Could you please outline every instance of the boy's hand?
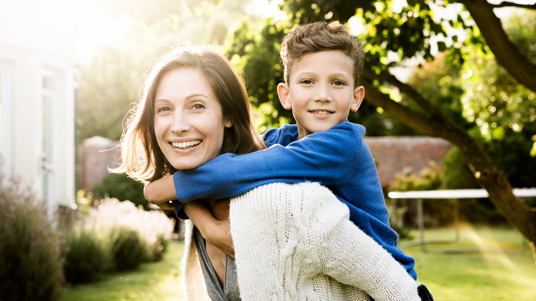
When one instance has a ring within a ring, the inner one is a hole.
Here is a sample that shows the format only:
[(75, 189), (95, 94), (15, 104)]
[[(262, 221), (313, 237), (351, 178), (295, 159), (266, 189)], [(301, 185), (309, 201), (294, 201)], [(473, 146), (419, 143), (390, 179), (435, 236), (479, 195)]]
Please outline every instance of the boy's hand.
[(212, 225), (213, 229), (207, 232), (206, 236), (203, 235), (206, 240), (213, 245), (219, 248), (223, 252), (231, 258), (235, 259), (234, 247), (232, 238), (230, 232), (230, 220), (226, 219), (221, 221), (215, 220), (217, 222)]
[(221, 220), (216, 219), (206, 204), (201, 201), (193, 201), (185, 204), (183, 207), (184, 212), (198, 229), (207, 242), (215, 246), (231, 258), (235, 258), (233, 242), (230, 233), (230, 221), (228, 218)]
[(167, 213), (167, 211), (172, 211), (173, 213), (175, 212), (175, 208), (172, 202), (170, 201), (167, 202), (155, 204), (157, 206)]

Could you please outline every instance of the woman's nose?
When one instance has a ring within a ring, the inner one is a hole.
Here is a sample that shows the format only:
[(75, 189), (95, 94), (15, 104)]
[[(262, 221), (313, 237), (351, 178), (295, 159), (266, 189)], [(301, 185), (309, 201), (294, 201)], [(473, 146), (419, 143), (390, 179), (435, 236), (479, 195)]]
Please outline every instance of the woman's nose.
[(189, 131), (191, 127), (188, 118), (189, 118), (187, 115), (180, 111), (176, 111), (174, 115), (173, 121), (171, 127), (171, 132), (175, 134), (178, 134)]

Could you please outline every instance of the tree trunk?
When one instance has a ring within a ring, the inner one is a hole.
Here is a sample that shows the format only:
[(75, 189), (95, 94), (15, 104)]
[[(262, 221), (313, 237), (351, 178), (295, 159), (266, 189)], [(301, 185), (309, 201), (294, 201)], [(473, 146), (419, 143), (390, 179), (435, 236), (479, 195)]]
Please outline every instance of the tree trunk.
[(536, 262), (536, 209), (527, 207), (524, 203), (513, 194), (512, 187), (505, 174), (498, 170), (487, 154), (474, 138), (470, 136), (467, 132), (438, 112), (430, 116), (426, 116), (412, 110), (392, 100), (372, 85), (370, 79), (365, 77), (362, 83), (366, 91), (366, 99), (375, 105), (383, 108), (386, 112), (415, 130), (425, 135), (444, 138), (458, 147), (467, 159), (481, 187), (487, 190), (491, 201), (514, 227), (528, 240)]

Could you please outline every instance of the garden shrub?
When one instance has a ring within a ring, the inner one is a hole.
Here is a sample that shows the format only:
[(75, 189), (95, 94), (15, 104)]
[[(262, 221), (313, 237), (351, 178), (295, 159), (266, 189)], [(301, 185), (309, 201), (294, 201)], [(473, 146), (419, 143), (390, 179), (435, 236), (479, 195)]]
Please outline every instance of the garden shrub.
[(111, 247), (111, 251), (115, 269), (119, 271), (133, 269), (139, 266), (143, 262), (149, 261), (152, 256), (152, 254), (146, 241), (143, 240), (138, 231), (124, 226), (121, 226), (116, 229)]
[(149, 210), (149, 203), (145, 198), (143, 192), (144, 185), (141, 183), (129, 177), (124, 173), (119, 174), (115, 173), (108, 174), (103, 181), (93, 189), (93, 195), (95, 199), (114, 198), (120, 201), (124, 201), (128, 200), (138, 206), (142, 206), (145, 210)]
[[(143, 262), (161, 259), (171, 236), (173, 228), (173, 222), (162, 211), (146, 211), (137, 207), (130, 201), (121, 202), (116, 199), (109, 198), (93, 202), (91, 198), (81, 197), (78, 201), (83, 200), (79, 219), (73, 230), (67, 231), (66, 238), (65, 259), (66, 257), (65, 272), (67, 280), (73, 284), (91, 281), (101, 273), (117, 270), (124, 270), (136, 268)], [(92, 203), (96, 203), (98, 207), (91, 207)]]
[(532, 125), (535, 129), (532, 131), (525, 131), (525, 128), (522, 132), (517, 133), (510, 129), (506, 129), (503, 139), (494, 139), (484, 142), (483, 146), (489, 154), (498, 169), (506, 173), (512, 186), (517, 188), (526, 187), (535, 187), (536, 183), (536, 157), (531, 155), (531, 150), (534, 144), (534, 138), (536, 130), (536, 126)]
[(167, 249), (169, 243), (169, 239), (168, 239), (163, 235), (158, 235), (157, 240), (152, 246), (152, 260), (155, 261), (161, 261)]
[(106, 242), (94, 229), (88, 229), (82, 226), (80, 229), (72, 230), (65, 234), (66, 244), (64, 251), (65, 264), (64, 265), (65, 277), (68, 282), (72, 284), (77, 284), (91, 282), (99, 275), (110, 269), (111, 265), (111, 260), (109, 247), (107, 247)]
[[(100, 205), (96, 208), (90, 210), (84, 220), (87, 227), (97, 228), (100, 233), (105, 233), (110, 240), (110, 245), (115, 245), (115, 239), (123, 241), (118, 243), (117, 248), (121, 245), (125, 244), (134, 243), (135, 238), (132, 238), (126, 229), (134, 231), (139, 235), (140, 243), (146, 251), (145, 256), (133, 256), (141, 260), (140, 263), (146, 260), (160, 260), (162, 257), (173, 230), (173, 221), (160, 211), (146, 211), (137, 207), (132, 203), (128, 201), (120, 202), (116, 199), (105, 199), (100, 201)], [(119, 269), (123, 267), (121, 263)]]
[(19, 181), (12, 179), (8, 181), (0, 174), (0, 280), (0, 300), (58, 300), (61, 293), (63, 277), (62, 272), (62, 264), (60, 248), (60, 237), (48, 218), (47, 206), (42, 200), (38, 200), (34, 194), (28, 190), (20, 187)]
[(467, 161), (465, 157), (461, 152), (458, 147), (453, 147), (447, 154), (443, 159), (442, 163), (443, 167), (443, 180), (444, 184), (443, 186), (447, 189), (474, 189), (479, 188), (479, 185), (470, 169), (469, 169)]
[[(466, 159), (461, 152), (456, 146), (447, 154), (443, 160), (443, 180), (445, 189), (479, 189), (480, 187), (474, 176), (470, 170)], [(506, 223), (506, 220), (494, 206), (489, 199), (464, 199), (463, 201), (459, 201), (459, 208), (460, 218), (475, 223), (481, 223), (502, 224)]]

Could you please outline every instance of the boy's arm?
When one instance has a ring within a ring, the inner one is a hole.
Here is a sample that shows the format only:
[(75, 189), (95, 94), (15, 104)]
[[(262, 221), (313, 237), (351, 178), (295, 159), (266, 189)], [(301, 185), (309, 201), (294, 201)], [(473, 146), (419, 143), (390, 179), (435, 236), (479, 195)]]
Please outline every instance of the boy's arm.
[(279, 145), (274, 145), (268, 149), (239, 156), (231, 154), (224, 154), (193, 170), (177, 171), (173, 176), (177, 198), (182, 204), (197, 199), (219, 199), (239, 195), (254, 188), (268, 183), (279, 182), (293, 183), (307, 181), (319, 182), (324, 185), (334, 185), (342, 183), (348, 179), (347, 174), (354, 168), (361, 141), (365, 131), (363, 127), (348, 122), (344, 122), (327, 131), (312, 134), (301, 140), (291, 143), (286, 147)]
[(169, 201), (176, 199), (175, 191), (172, 177), (167, 177), (165, 178), (159, 179), (150, 183), (145, 185), (144, 190), (144, 195), (147, 200), (148, 201), (153, 204), (156, 205), (165, 210), (174, 209), (174, 207)]

